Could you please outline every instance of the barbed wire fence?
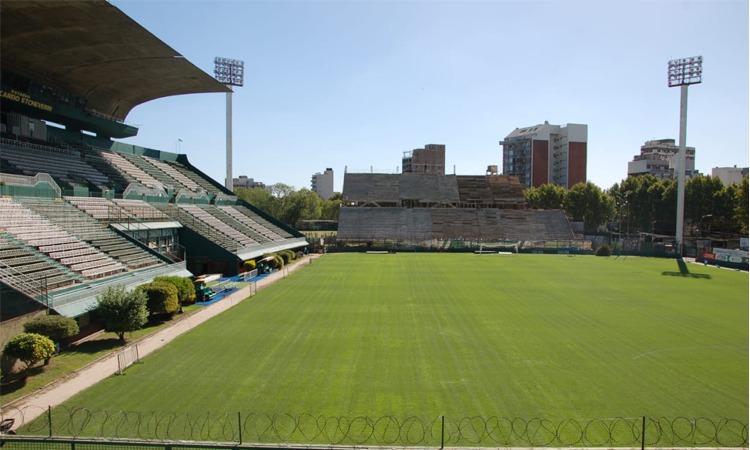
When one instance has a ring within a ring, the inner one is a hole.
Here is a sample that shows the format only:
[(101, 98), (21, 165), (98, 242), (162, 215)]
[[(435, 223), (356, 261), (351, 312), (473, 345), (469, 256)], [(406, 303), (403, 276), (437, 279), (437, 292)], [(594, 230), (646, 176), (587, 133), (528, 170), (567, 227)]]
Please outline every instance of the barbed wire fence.
[[(136, 439), (152, 441), (197, 441), (223, 443), (291, 444), (350, 446), (457, 447), (463, 446), (510, 447), (748, 447), (748, 424), (744, 420), (677, 417), (672, 418), (624, 417), (601, 419), (566, 419), (483, 417), (460, 417), (438, 416), (429, 418), (414, 416), (403, 418), (388, 416), (373, 417), (361, 416), (351, 417), (316, 415), (308, 413), (294, 414), (227, 413), (208, 412), (199, 414), (168, 412), (147, 412), (92, 410), (85, 408), (49, 408), (40, 415), (38, 408), (33, 411), (27, 408), (2, 411), (3, 418), (15, 416), (19, 435), (54, 437), (110, 439)], [(26, 422), (25, 417), (38, 417)]]

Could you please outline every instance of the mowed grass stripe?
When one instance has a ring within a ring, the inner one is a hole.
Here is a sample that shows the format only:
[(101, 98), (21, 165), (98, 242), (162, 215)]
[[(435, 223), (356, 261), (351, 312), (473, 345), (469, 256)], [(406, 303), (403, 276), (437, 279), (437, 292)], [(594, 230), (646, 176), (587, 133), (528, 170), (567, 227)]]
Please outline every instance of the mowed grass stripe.
[(567, 418), (601, 418), (623, 416), (748, 418), (748, 274), (690, 265), (690, 272), (707, 278), (674, 276), (679, 270), (674, 260), (631, 258), (562, 257), (543, 255), (494, 256), (421, 254), (379, 255), (328, 255), (183, 336), (118, 377), (112, 377), (68, 401), (65, 406), (115, 410), (158, 411), (198, 414), (208, 412), (308, 413), (336, 416), (485, 416)]

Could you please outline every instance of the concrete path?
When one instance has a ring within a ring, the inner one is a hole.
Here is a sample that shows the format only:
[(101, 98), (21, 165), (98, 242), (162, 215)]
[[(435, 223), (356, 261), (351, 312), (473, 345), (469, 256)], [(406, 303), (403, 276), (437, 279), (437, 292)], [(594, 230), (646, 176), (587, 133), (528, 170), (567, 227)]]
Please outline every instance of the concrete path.
[[(15, 418), (14, 430), (47, 412), (48, 408), (57, 406), (78, 393), (118, 371), (117, 351), (95, 361), (80, 369), (57, 380), (34, 392), (8, 403), (0, 408), (0, 419)], [(156, 332), (129, 344), (137, 345), (138, 355), (142, 358), (167, 344), (177, 337), (215, 316), (225, 311), (246, 299), (251, 295), (253, 287), (249, 285), (210, 305)], [(310, 264), (321, 255), (311, 254), (291, 265), (256, 282), (255, 289), (259, 291), (299, 269)]]

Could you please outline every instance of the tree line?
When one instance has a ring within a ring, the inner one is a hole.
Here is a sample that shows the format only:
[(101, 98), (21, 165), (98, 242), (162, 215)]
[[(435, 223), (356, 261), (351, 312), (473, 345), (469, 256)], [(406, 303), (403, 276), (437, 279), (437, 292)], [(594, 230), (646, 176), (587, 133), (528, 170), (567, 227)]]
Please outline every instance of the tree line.
[[(622, 233), (637, 233), (642, 232), (667, 235), (674, 235), (676, 225), (677, 181), (668, 179), (661, 180), (651, 174), (627, 178), (607, 189), (603, 189), (590, 182), (576, 184), (569, 189), (557, 185), (549, 184), (525, 189), (524, 196), (531, 209), (563, 209), (571, 221), (584, 222), (586, 233), (593, 233), (614, 222)], [(727, 236), (748, 235), (748, 177), (744, 178), (741, 183), (724, 186), (719, 178), (698, 174), (685, 182), (685, 217), (686, 235), (697, 235), (710, 233), (714, 236)], [(235, 192), (237, 196), (293, 227), (302, 228), (304, 220), (327, 220), (338, 221), (342, 196), (338, 192), (330, 200), (325, 200), (309, 189), (296, 190), (289, 185), (278, 183), (268, 188), (238, 188)]]
[[(586, 232), (595, 232), (608, 223), (615, 222), (622, 233), (637, 233), (642, 232), (667, 235), (674, 235), (676, 226), (677, 200), (677, 181), (669, 179), (661, 180), (652, 175), (628, 177), (605, 191), (590, 182), (576, 184), (568, 190), (560, 186), (548, 184), (526, 189), (524, 193), (529, 206), (534, 209), (564, 209), (570, 220), (585, 222)], [(738, 236), (748, 234), (748, 177), (744, 178), (741, 183), (724, 186), (718, 177), (699, 175), (685, 181), (685, 217), (686, 235)]]
[(273, 184), (269, 189), (261, 188), (236, 188), (235, 195), (272, 216), (296, 228), (303, 228), (303, 221), (310, 220), (327, 220), (338, 221), (342, 194), (337, 192), (329, 200), (324, 200), (315, 192), (305, 188), (296, 191), (292, 186), (281, 183)]

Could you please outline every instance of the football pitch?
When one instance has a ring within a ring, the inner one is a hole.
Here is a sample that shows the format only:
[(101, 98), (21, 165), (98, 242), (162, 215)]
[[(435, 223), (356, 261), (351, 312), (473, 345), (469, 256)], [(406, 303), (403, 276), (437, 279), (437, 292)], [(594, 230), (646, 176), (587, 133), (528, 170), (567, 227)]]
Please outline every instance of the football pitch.
[(118, 376), (112, 376), (63, 404), (70, 409), (143, 411), (201, 416), (210, 413), (346, 417), (500, 417), (555, 420), (647, 417), (728, 418), (748, 422), (748, 274), (665, 259), (540, 255), (410, 254), (334, 254), (325, 256), (184, 335)]

